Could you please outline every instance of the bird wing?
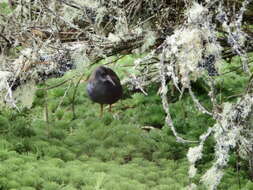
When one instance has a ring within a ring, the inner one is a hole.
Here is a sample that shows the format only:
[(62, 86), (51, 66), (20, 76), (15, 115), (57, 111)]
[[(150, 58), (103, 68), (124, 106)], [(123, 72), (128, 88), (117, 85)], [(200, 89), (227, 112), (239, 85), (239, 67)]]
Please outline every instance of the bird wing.
[(108, 74), (109, 74), (112, 79), (116, 84), (120, 84), (120, 80), (114, 71), (110, 69), (107, 69)]

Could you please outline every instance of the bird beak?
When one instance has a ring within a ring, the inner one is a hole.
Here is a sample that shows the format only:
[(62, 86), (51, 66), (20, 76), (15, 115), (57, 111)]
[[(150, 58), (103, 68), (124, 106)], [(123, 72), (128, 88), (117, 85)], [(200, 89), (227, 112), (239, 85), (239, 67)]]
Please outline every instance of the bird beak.
[(109, 75), (106, 75), (106, 80), (113, 84), (115, 86), (117, 85), (115, 83)]

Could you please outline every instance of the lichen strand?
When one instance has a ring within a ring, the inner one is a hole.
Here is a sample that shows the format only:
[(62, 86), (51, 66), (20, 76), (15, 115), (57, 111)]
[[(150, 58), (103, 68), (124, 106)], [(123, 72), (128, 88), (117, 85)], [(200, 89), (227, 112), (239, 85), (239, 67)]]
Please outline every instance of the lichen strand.
[[(185, 11), (186, 19), (183, 25), (177, 27), (172, 35), (166, 37), (166, 40), (155, 50), (151, 52), (144, 57), (135, 62), (135, 67), (142, 74), (135, 76), (132, 80), (132, 84), (143, 91), (144, 87), (150, 84), (150, 81), (155, 81), (161, 84), (159, 91), (162, 99), (163, 107), (167, 115), (165, 121), (172, 131), (178, 141), (184, 143), (193, 141), (181, 137), (174, 124), (171, 114), (171, 106), (168, 102), (167, 96), (169, 92), (167, 82), (170, 80), (173, 86), (178, 90), (182, 97), (184, 92), (189, 91), (191, 97), (199, 111), (210, 116), (217, 121), (216, 125), (210, 127), (208, 131), (201, 136), (199, 145), (194, 148), (190, 148), (188, 154), (188, 159), (190, 163), (189, 175), (192, 178), (198, 173), (194, 163), (202, 158), (202, 153), (204, 144), (208, 137), (213, 134), (216, 144), (215, 149), (216, 161), (211, 169), (204, 176), (202, 181), (211, 189), (215, 189), (218, 185), (223, 175), (222, 169), (226, 166), (230, 157), (229, 152), (238, 145), (237, 149), (247, 155), (252, 149), (246, 150), (252, 142), (249, 137), (245, 137), (246, 132), (250, 128), (245, 126), (249, 119), (248, 114), (251, 114), (251, 103), (249, 102), (246, 107), (247, 99), (247, 95), (241, 98), (245, 101), (243, 106), (239, 104), (229, 110), (229, 114), (235, 114), (228, 117), (234, 117), (238, 114), (237, 123), (231, 118), (225, 118), (227, 103), (223, 102), (225, 106), (221, 116), (219, 109), (222, 107), (217, 102), (215, 97), (216, 91), (215, 85), (223, 78), (219, 76), (219, 72), (224, 66), (221, 57), (223, 50), (217, 37), (219, 34), (218, 24), (222, 26), (227, 33), (223, 33), (234, 52), (241, 57), (243, 70), (249, 77), (249, 66), (247, 61), (245, 41), (246, 35), (242, 30), (242, 18), (247, 6), (251, 1), (246, 0), (241, 4), (241, 8), (238, 11), (235, 18), (230, 18), (224, 7), (223, 1), (217, 2), (212, 2), (207, 1), (203, 4), (199, 4), (195, 2)], [(199, 79), (203, 79), (206, 84), (210, 89), (208, 93), (213, 106), (211, 111), (204, 106), (195, 95), (192, 84)], [(217, 8), (216, 13), (208, 10)], [(240, 115), (240, 112), (245, 113), (247, 117)], [(224, 132), (223, 125), (227, 131)], [(245, 132), (241, 130), (245, 128)], [(236, 111), (237, 108), (241, 111)]]
[[(215, 148), (215, 161), (212, 167), (202, 176), (201, 181), (210, 189), (216, 189), (219, 184), (224, 172), (223, 169), (227, 166), (230, 156), (230, 151), (238, 146), (238, 150), (240, 150), (241, 156), (243, 158), (249, 158), (252, 152), (252, 136), (253, 132), (252, 130), (252, 126), (249, 122), (251, 118), (252, 114), (253, 102), (253, 95), (246, 94), (246, 95), (238, 100), (237, 103), (225, 103), (224, 106), (223, 111), (220, 115), (219, 119), (215, 125), (208, 131), (212, 130), (214, 134), (214, 138), (216, 143)], [(190, 177), (194, 177), (196, 173), (194, 165), (197, 160), (201, 159), (202, 155), (202, 148), (203, 141), (201, 141), (200, 145), (196, 147), (189, 149), (188, 154), (188, 159), (191, 164), (189, 171)]]

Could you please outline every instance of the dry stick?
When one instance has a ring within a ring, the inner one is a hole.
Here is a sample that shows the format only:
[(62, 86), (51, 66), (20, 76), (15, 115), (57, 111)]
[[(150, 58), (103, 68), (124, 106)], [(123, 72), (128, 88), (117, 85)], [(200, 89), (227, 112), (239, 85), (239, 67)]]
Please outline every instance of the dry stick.
[(51, 9), (47, 6), (46, 5), (42, 0), (40, 0), (41, 5), (47, 10), (49, 10), (47, 11), (53, 15), (67, 24), (71, 27), (79, 31), (81, 31), (81, 30), (77, 25), (73, 24), (65, 19), (61, 16), (57, 14)]
[[(48, 102), (48, 94), (47, 92), (48, 90), (56, 88), (70, 81), (72, 82), (73, 79), (69, 79), (65, 80), (62, 82), (52, 86), (47, 87), (43, 89), (42, 89), (45, 93), (44, 99), (45, 107), (45, 118), (47, 125), (47, 132), (48, 138), (50, 133), (49, 122), (49, 117)], [(82, 74), (79, 80), (77, 85), (76, 85), (73, 97), (73, 101), (74, 99), (74, 97), (76, 93), (76, 89), (78, 85), (80, 82), (80, 81), (84, 75), (85, 74)], [(69, 89), (71, 85), (70, 84), (67, 90)], [(73, 108), (73, 102), (72, 104), (72, 110)], [(64, 97), (66, 93), (67, 92), (65, 92)]]
[(230, 71), (225, 72), (220, 74), (219, 76), (224, 75), (229, 73), (234, 72), (242, 68), (242, 65), (239, 66), (235, 68)]
[(58, 111), (62, 104), (64, 99), (68, 93), (70, 89), (71, 85), (72, 87), (73, 81), (71, 81), (71, 82), (68, 86), (64, 93), (64, 94), (59, 103), (56, 109), (56, 111)]
[(11, 103), (12, 106), (18, 110), (19, 113), (20, 111), (20, 110), (17, 105), (16, 105), (14, 100), (13, 97), (12, 93), (11, 86), (10, 87), (6, 79), (5, 80), (7, 92), (4, 99), (5, 99), (6, 102)]
[(71, 109), (72, 107), (72, 112), (73, 116), (72, 119), (73, 121), (76, 117), (75, 110), (75, 102), (74, 104), (76, 95), (77, 92), (77, 89), (80, 83), (80, 82), (84, 76), (85, 74), (84, 72), (79, 79), (74, 89), (72, 100), (72, 104)]
[(44, 89), (45, 94), (44, 98), (45, 108), (45, 117), (47, 125), (47, 132), (48, 138), (50, 133), (49, 129), (50, 131), (49, 124), (49, 119), (48, 104), (48, 96), (47, 89)]
[(122, 55), (120, 56), (114, 60), (107, 63), (104, 64), (107, 65), (108, 65), (116, 62), (126, 56), (127, 55)]
[(66, 79), (68, 80), (64, 80), (64, 81), (57, 84), (53, 86), (50, 86), (44, 89), (45, 90), (49, 90), (60, 86), (70, 81), (71, 80), (73, 79)]
[(103, 113), (103, 104), (100, 104), (100, 116), (102, 119)]
[(65, 0), (56, 0), (59, 2), (71, 7), (79, 10), (82, 10), (84, 7), (80, 5), (75, 2), (69, 2)]
[(245, 92), (242, 93), (234, 94), (230, 96), (226, 97), (226, 100), (233, 98), (239, 97), (246, 94), (245, 93)]
[(4, 35), (0, 33), (0, 37), (1, 37), (6, 41), (8, 45), (11, 45), (13, 43), (11, 41), (7, 39)]
[(45, 118), (47, 125), (47, 132), (48, 138), (50, 133), (49, 122), (49, 117), (48, 102), (48, 93), (47, 91), (49, 90), (60, 86), (73, 79), (68, 79), (60, 83), (53, 86), (45, 87), (47, 88), (41, 89), (43, 90), (45, 94), (44, 98), (45, 108)]
[(245, 93), (249, 93), (249, 92), (252, 87), (253, 79), (253, 75), (252, 73), (249, 79), (247, 87), (245, 91)]

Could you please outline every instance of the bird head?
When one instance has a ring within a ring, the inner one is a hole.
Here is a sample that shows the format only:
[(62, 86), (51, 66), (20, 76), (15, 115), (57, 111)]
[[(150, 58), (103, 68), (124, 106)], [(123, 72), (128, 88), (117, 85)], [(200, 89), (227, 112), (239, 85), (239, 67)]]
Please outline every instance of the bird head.
[(116, 85), (112, 78), (114, 76), (111, 76), (110, 70), (109, 70), (105, 67), (103, 66), (101, 66), (96, 69), (94, 74), (96, 75), (94, 76), (96, 79), (105, 83), (108, 82), (115, 86), (116, 86)]

